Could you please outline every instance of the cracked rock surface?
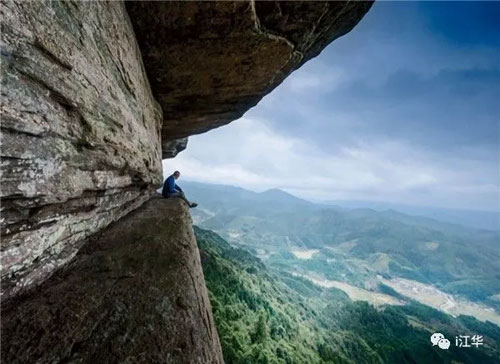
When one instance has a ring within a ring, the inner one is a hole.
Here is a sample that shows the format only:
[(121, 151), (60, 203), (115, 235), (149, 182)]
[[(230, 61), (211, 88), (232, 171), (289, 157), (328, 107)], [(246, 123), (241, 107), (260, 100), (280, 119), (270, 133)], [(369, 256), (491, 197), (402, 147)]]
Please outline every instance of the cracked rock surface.
[(53, 363), (66, 362), (111, 363), (224, 363), (206, 289), (197, 246), (187, 205), (182, 200), (154, 197), (142, 206), (119, 221), (112, 224), (84, 245), (74, 260), (33, 291), (15, 298), (2, 308), (1, 360), (6, 363)]
[(284, 80), (291, 72), (316, 55), (330, 42), (350, 31), (370, 8), (373, 2), (351, 1), (173, 1), (158, 2), (140, 1), (126, 4), (141, 50), (154, 95), (163, 109), (162, 141), (164, 145), (163, 154), (165, 158), (174, 156), (183, 147), (171, 148), (176, 139), (204, 132), (237, 119)]

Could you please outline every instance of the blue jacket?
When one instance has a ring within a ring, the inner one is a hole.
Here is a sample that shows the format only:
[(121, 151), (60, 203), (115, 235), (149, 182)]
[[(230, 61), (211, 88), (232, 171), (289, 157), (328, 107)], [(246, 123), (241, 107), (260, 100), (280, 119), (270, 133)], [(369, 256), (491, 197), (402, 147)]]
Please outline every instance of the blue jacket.
[(182, 189), (175, 183), (175, 179), (173, 175), (171, 175), (165, 180), (162, 191), (162, 195), (165, 196), (172, 193), (179, 192), (177, 191), (182, 192)]

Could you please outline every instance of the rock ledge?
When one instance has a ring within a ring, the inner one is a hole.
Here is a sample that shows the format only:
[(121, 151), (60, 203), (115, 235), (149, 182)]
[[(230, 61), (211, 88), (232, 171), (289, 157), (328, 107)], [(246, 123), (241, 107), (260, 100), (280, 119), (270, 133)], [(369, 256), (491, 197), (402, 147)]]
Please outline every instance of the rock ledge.
[(199, 254), (187, 205), (182, 200), (153, 197), (150, 201), (93, 237), (80, 251), (73, 261), (34, 290), (11, 300), (2, 308), (1, 360), (6, 363), (69, 362), (122, 363), (127, 362), (223, 363), (222, 354), (202, 271)]

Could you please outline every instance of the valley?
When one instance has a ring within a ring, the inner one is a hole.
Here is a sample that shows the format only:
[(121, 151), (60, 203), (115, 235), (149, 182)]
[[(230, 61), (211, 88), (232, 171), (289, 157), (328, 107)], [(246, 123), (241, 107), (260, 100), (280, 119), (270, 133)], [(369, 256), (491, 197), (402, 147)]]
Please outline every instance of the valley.
[(455, 317), (462, 315), (472, 316), (481, 321), (490, 321), (500, 326), (500, 315), (494, 309), (483, 304), (472, 302), (446, 293), (433, 286), (424, 284), (419, 282), (400, 278), (385, 279), (379, 276), (381, 282), (392, 288), (397, 292), (407, 297), (434, 308), (438, 309)]
[(278, 190), (269, 191), (263, 194), (228, 186), (188, 183), (189, 192), (200, 202), (203, 210), (193, 212), (195, 223), (201, 227), (215, 231), (234, 246), (245, 249), (259, 258), (268, 266), (278, 271), (303, 277), (324, 288), (337, 288), (344, 292), (353, 300), (365, 301), (376, 306), (385, 304), (399, 305), (412, 300), (454, 316), (469, 315), (481, 321), (490, 321), (500, 326), (500, 302), (497, 298), (500, 293), (500, 275), (497, 270), (500, 259), (500, 240), (497, 232), (473, 229), (391, 211), (387, 212), (362, 209), (347, 209), (310, 203)]
[(390, 295), (371, 291), (354, 286), (347, 283), (333, 280), (328, 280), (317, 276), (305, 274), (294, 274), (297, 276), (305, 278), (317, 285), (326, 288), (336, 288), (346, 293), (352, 301), (365, 301), (375, 306), (386, 305), (403, 305), (405, 302)]
[[(497, 363), (500, 359), (500, 327), (490, 322), (481, 322), (470, 316), (453, 317), (431, 307), (412, 300), (402, 305), (402, 298), (393, 297), (396, 292), (376, 293), (338, 281), (322, 279), (315, 275), (292, 274), (273, 268), (245, 250), (233, 247), (215, 232), (194, 227), (206, 282), (226, 363), (420, 363), (424, 357), (426, 363)], [(439, 332), (450, 338), (463, 334), (480, 334), (485, 342), (478, 348), (467, 350), (453, 346), (447, 350), (435, 349), (429, 339), (432, 332)]]

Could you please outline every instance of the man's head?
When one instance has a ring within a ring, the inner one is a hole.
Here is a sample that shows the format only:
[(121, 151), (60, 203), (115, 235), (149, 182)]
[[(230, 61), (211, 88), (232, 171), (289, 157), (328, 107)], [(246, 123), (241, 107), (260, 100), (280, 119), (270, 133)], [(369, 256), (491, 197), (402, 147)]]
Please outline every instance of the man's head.
[(174, 178), (177, 179), (180, 177), (180, 172), (179, 171), (175, 171), (173, 174)]

